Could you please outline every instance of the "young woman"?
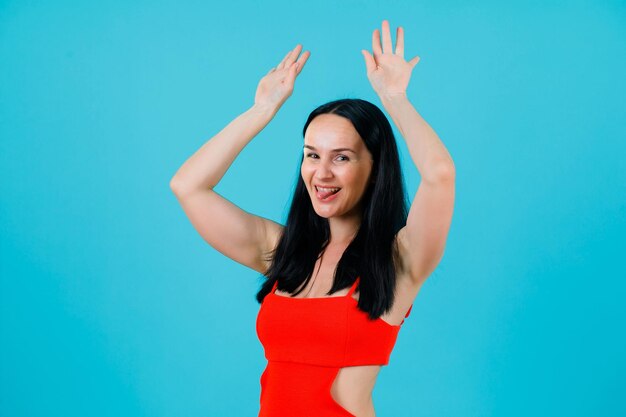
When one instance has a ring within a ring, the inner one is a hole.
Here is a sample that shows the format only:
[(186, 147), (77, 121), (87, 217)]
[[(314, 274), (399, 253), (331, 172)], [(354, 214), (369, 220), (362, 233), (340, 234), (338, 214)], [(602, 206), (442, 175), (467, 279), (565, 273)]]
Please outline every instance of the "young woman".
[(421, 182), (409, 212), (395, 139), (390, 124), (379, 108), (363, 99), (342, 99), (321, 105), (310, 114), (303, 130), (304, 141), (301, 169), (286, 225), (247, 213), (213, 191), (240, 151), (266, 126), (293, 91), (294, 82), (309, 57), (299, 44), (259, 82), (253, 107), (235, 119), (187, 160), (171, 181), (171, 187), (195, 228), (211, 246), (225, 255), (263, 274), (267, 279), (256, 296), (261, 305), (257, 319), (257, 332), (269, 363), (261, 377), (260, 417), (316, 417), (375, 416), (371, 394), (380, 368), (387, 364), (401, 326), (408, 315), (418, 291), (442, 258), (453, 212), (455, 183), (454, 163), (441, 140), (410, 104), (405, 92), (418, 57), (404, 61), (404, 30), (398, 26), (394, 53), (388, 21), (382, 21), (382, 46), (378, 29), (373, 31), (373, 55), (362, 50), (368, 79), (407, 143), (411, 157), (421, 175)]

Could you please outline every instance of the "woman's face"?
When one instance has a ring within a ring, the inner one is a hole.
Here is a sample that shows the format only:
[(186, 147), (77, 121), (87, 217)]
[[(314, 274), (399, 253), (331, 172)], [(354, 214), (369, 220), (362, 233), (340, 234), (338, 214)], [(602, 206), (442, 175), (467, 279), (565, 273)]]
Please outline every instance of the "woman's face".
[[(301, 167), (301, 174), (310, 196), (314, 209), (318, 215), (325, 218), (349, 215), (360, 214), (360, 201), (369, 182), (373, 164), (372, 156), (350, 121), (343, 117), (333, 114), (322, 114), (313, 119), (306, 130), (303, 147), (304, 157)], [(333, 190), (321, 190), (317, 187), (333, 188)], [(339, 191), (331, 195), (329, 191), (335, 191), (339, 187)]]

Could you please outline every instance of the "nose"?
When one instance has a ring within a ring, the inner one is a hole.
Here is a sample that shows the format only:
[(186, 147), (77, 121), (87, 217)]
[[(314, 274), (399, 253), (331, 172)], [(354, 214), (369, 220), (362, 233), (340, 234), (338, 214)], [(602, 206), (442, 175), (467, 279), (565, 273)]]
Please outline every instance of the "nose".
[(331, 178), (333, 177), (332, 166), (332, 162), (325, 161), (327, 162), (320, 161), (317, 166), (316, 168), (315, 177), (317, 179), (324, 179)]

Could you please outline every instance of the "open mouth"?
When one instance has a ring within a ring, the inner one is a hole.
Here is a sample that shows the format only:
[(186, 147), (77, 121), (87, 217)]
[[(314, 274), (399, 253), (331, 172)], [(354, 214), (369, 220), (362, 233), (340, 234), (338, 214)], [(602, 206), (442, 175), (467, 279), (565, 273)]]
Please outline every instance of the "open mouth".
[(334, 197), (341, 189), (341, 188), (334, 187), (336, 188), (321, 188), (317, 186), (315, 186), (317, 198), (321, 200), (326, 201)]

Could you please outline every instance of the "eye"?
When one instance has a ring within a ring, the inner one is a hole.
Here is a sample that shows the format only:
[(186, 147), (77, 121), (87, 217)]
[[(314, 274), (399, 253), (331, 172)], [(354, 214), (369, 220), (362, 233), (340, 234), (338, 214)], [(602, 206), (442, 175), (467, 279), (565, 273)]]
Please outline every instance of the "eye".
[(338, 155), (338, 158), (345, 158), (340, 160), (342, 161), (346, 161), (350, 159), (347, 156), (343, 155)]
[(307, 157), (310, 157), (315, 155), (316, 157), (317, 155), (313, 153), (309, 153), (308, 155), (307, 153)]

